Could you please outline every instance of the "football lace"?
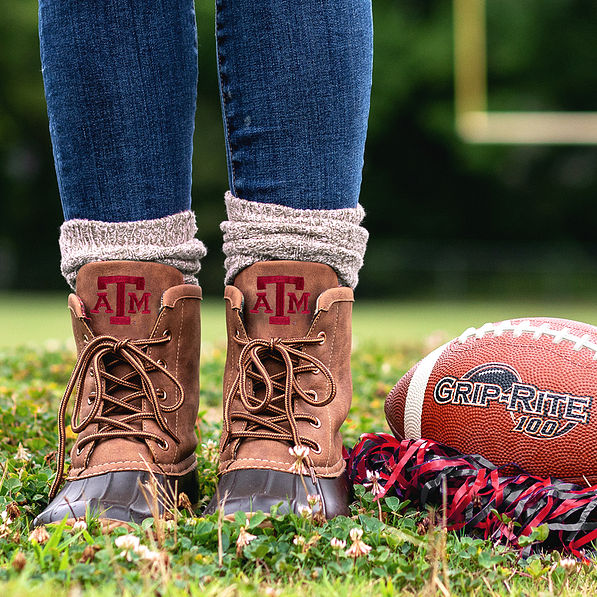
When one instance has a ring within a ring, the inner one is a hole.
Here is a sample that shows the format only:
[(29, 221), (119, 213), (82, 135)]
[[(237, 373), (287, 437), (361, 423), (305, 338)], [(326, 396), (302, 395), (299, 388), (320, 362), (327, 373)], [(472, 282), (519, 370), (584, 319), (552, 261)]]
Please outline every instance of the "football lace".
[(508, 320), (497, 324), (491, 323), (486, 323), (478, 328), (470, 327), (458, 337), (457, 341), (462, 344), (471, 338), (479, 339), (488, 334), (492, 333), (496, 336), (500, 336), (507, 332), (512, 332), (513, 337), (519, 337), (524, 333), (531, 333), (533, 339), (539, 339), (543, 336), (551, 336), (554, 344), (559, 344), (565, 340), (573, 343), (572, 351), (579, 351), (584, 347), (594, 352), (593, 360), (597, 360), (597, 344), (594, 342), (589, 334), (578, 336), (571, 333), (570, 328), (565, 327), (559, 330), (551, 329), (548, 323), (544, 323), (538, 326), (533, 326), (529, 320), (525, 320), (515, 324)]

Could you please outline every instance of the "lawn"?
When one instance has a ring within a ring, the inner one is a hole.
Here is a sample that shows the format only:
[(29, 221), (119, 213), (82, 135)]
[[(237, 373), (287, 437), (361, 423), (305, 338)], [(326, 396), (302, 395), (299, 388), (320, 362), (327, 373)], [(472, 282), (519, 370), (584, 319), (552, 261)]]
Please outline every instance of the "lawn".
[[(420, 344), (427, 339), (433, 344), (435, 337), (449, 339), (471, 326), (477, 326), (487, 322), (522, 316), (544, 315), (597, 323), (597, 304), (587, 302), (550, 302), (530, 300), (513, 299), (509, 301), (476, 300), (466, 301), (359, 301), (355, 302), (353, 323), (355, 343), (374, 342), (380, 346), (403, 344)], [(33, 294), (0, 293), (0, 349), (26, 344), (39, 346), (47, 342), (64, 341), (70, 338), (70, 320), (66, 305), (67, 292), (63, 294)], [(224, 301), (211, 298), (202, 302), (202, 332), (204, 345), (223, 344), (224, 332)]]
[[(260, 515), (247, 526), (244, 516), (231, 523), (184, 510), (174, 512), (172, 520), (149, 520), (131, 531), (144, 548), (118, 537), (128, 534), (124, 528), (105, 535), (96, 520), (88, 520), (87, 528), (69, 529), (53, 525), (39, 542), (29, 538), (33, 516), (43, 508), (54, 469), (43, 457), (55, 450), (56, 408), (73, 363), (73, 352), (62, 344), (68, 333), (63, 297), (35, 298), (4, 296), (0, 298), (0, 320), (3, 336), (0, 351), (0, 462), (3, 468), (0, 490), (0, 591), (13, 595), (191, 595), (380, 595), (409, 594), (588, 595), (597, 593), (597, 574), (592, 566), (561, 563), (559, 552), (545, 553), (522, 560), (517, 550), (458, 533), (446, 533), (434, 513), (417, 511), (392, 496), (383, 500), (381, 515), (369, 492), (359, 488), (351, 517), (341, 517), (322, 525), (308, 518), (273, 515), (265, 526)], [(398, 377), (431, 348), (469, 326), (516, 315), (547, 314), (597, 321), (597, 309), (588, 305), (566, 305), (486, 303), (361, 303), (355, 308), (355, 348), (353, 356), (354, 401), (344, 429), (345, 444), (352, 446), (362, 432), (386, 430), (383, 414), (383, 399)], [(199, 460), (204, 503), (214, 491), (215, 452), (212, 442), (218, 439), (221, 377), (224, 359), (221, 303), (205, 303)], [(362, 540), (373, 549), (367, 554), (354, 559), (330, 543), (333, 538), (351, 545), (350, 530), (356, 528), (363, 530)], [(236, 542), (243, 531), (255, 536), (248, 545), (239, 547)]]

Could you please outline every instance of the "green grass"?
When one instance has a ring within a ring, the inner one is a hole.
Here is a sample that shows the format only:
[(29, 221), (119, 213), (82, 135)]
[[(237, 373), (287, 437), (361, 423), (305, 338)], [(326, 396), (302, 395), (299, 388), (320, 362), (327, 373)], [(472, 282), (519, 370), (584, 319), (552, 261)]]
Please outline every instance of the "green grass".
[[(362, 342), (373, 342), (383, 345), (393, 345), (407, 343), (434, 342), (430, 336), (449, 339), (460, 333), (468, 327), (519, 316), (541, 315), (567, 318), (597, 324), (597, 304), (586, 302), (562, 302), (526, 301), (513, 299), (509, 301), (474, 300), (470, 301), (356, 301), (354, 308), (354, 336), (356, 345)], [(70, 320), (66, 305), (66, 294), (28, 294), (0, 293), (0, 349), (25, 344), (40, 345), (50, 341), (67, 341), (70, 337)], [(211, 298), (202, 302), (202, 329), (203, 341), (205, 345), (223, 344), (224, 332), (224, 301)]]
[[(236, 542), (245, 518), (219, 524), (216, 516), (203, 517), (183, 511), (171, 522), (149, 520), (132, 531), (156, 555), (156, 564), (131, 551), (125, 552), (114, 543), (124, 529), (105, 535), (95, 520), (88, 520), (88, 529), (74, 532), (59, 525), (48, 526), (50, 540), (40, 546), (29, 539), (33, 517), (43, 508), (54, 469), (43, 458), (55, 449), (56, 408), (74, 361), (73, 353), (56, 342), (43, 345), (45, 340), (65, 338), (69, 330), (56, 322), (65, 318), (62, 298), (20, 300), (16, 309), (14, 297), (1, 297), (1, 329), (12, 326), (13, 336), (4, 336), (0, 357), (0, 512), (12, 511), (14, 520), (4, 526), (0, 517), (0, 591), (8, 595), (213, 595), (332, 595), (511, 595), (597, 595), (597, 573), (594, 566), (565, 570), (556, 551), (521, 560), (518, 551), (459, 533), (445, 533), (428, 512), (419, 512), (393, 498), (384, 499), (381, 522), (371, 494), (359, 488), (351, 517), (340, 517), (323, 525), (291, 515), (271, 517), (271, 526), (260, 526), (254, 518), (248, 531), (256, 537), (247, 547), (237, 550)], [(597, 310), (588, 305), (536, 305), (485, 303), (402, 303), (372, 304), (362, 302), (355, 307), (355, 350), (353, 356), (354, 401), (343, 431), (346, 444), (352, 445), (363, 431), (384, 431), (383, 399), (395, 381), (433, 345), (473, 324), (523, 314), (543, 313), (596, 321)], [(224, 360), (221, 304), (206, 302), (203, 318), (206, 338), (202, 366), (201, 445), (198, 450), (203, 502), (214, 492), (215, 452), (206, 442), (218, 439), (221, 378)], [(330, 545), (332, 536), (350, 543), (349, 530), (359, 526), (372, 552), (355, 560)], [(26, 316), (31, 306), (38, 309), (39, 329)], [(19, 320), (28, 321), (19, 334)], [(20, 339), (30, 346), (15, 347)]]

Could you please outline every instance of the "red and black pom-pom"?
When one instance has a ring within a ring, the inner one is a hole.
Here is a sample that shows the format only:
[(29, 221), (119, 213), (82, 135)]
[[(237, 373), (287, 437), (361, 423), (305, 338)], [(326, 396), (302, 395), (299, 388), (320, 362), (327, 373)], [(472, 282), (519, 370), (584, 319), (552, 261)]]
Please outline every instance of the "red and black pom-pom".
[[(446, 487), (447, 495), (446, 521), (450, 530), (481, 531), (485, 537), (495, 541), (506, 540), (517, 546), (519, 536), (528, 536), (535, 527), (547, 524), (550, 532), (547, 540), (540, 547), (564, 548), (580, 558), (597, 536), (597, 486), (587, 488), (555, 479), (534, 477), (526, 474), (511, 476), (500, 474), (501, 469), (479, 455), (464, 455), (447, 446), (431, 440), (399, 440), (389, 434), (364, 434), (348, 456), (347, 465), (350, 478), (354, 484), (366, 484), (372, 473), (379, 475), (379, 483), (383, 489), (379, 497), (390, 494), (409, 500), (419, 506), (442, 505), (442, 488)], [(519, 525), (506, 524), (504, 515)]]

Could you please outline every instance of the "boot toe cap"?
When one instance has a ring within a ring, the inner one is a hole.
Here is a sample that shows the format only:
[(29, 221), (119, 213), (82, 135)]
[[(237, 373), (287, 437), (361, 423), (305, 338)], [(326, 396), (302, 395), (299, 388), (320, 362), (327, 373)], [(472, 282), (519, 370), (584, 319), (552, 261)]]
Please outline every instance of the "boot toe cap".
[[(251, 469), (240, 469), (223, 474), (218, 484), (218, 491), (205, 510), (205, 514), (213, 514), (219, 507), (223, 509), (225, 516), (230, 516), (239, 511), (249, 514), (258, 511), (269, 513), (272, 507), (279, 504), (278, 513), (283, 514), (291, 512), (299, 514), (301, 508), (308, 507), (307, 495), (299, 475), (273, 470)], [(341, 515), (348, 515), (351, 496), (351, 487), (346, 474), (333, 478), (318, 478), (315, 486), (309, 477), (305, 475), (304, 480), (309, 494), (321, 496), (323, 504), (323, 514), (328, 519)]]
[[(175, 505), (173, 488), (176, 479), (162, 475), (155, 475), (159, 487), (157, 499), (151, 497), (151, 489), (143, 489), (142, 486), (149, 483), (153, 475), (146, 471), (116, 471), (91, 477), (68, 481), (52, 501), (34, 520), (34, 526), (61, 522), (64, 518), (73, 519), (85, 517), (88, 513), (101, 519), (116, 521), (139, 523), (146, 518), (152, 517), (156, 511), (162, 515), (165, 508), (160, 504), (164, 501), (168, 505)], [(195, 470), (179, 478), (177, 484), (178, 492), (186, 492), (192, 504), (197, 502), (197, 474)]]

